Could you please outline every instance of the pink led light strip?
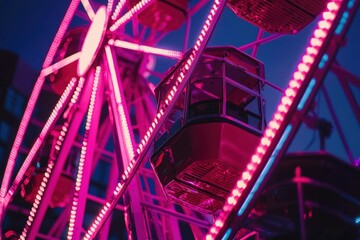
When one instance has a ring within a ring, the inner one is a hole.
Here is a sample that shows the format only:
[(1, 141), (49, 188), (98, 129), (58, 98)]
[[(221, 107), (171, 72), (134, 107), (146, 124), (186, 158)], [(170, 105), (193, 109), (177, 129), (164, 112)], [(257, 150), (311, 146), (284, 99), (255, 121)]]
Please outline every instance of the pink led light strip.
[(114, 11), (111, 17), (111, 19), (115, 21), (119, 15), (123, 8), (125, 3), (126, 3), (126, 0), (120, 0), (116, 6)]
[(112, 85), (113, 85), (113, 91), (115, 99), (117, 106), (117, 112), (119, 113), (120, 117), (120, 122), (122, 134), (124, 138), (125, 142), (125, 147), (127, 148), (122, 150), (122, 152), (126, 150), (129, 158), (132, 159), (134, 158), (134, 152), (132, 140), (126, 115), (125, 116), (124, 106), (126, 103), (122, 100), (122, 96), (120, 92), (119, 84), (117, 80), (117, 75), (115, 69), (114, 62), (114, 58), (113, 60), (111, 50), (109, 46), (105, 46), (105, 50), (108, 62)]
[[(55, 159), (49, 159), (49, 162), (47, 167), (43, 178), (31, 209), (26, 224), (20, 237), (20, 239), (25, 240), (27, 236), (29, 230), (34, 220), (41, 201), (43, 195), (52, 172), (53, 166), (54, 168)], [(66, 135), (68, 128), (68, 124), (66, 121), (63, 125), (55, 145), (56, 154), (60, 151), (64, 138)], [(76, 103), (80, 92), (83, 86), (85, 80), (84, 78), (80, 78), (78, 85), (73, 95), (72, 94), (71, 102), (72, 104)]]
[(45, 124), (39, 135), (29, 152), (21, 167), (18, 172), (10, 189), (6, 195), (4, 202), (4, 208), (8, 205), (13, 195), (16, 191), (24, 176), (24, 175), (31, 164), (35, 156), (42, 144), (45, 138), (48, 134), (50, 129), (58, 118), (60, 110), (62, 109), (64, 105), (68, 100), (69, 97), (72, 92), (74, 87), (77, 80), (75, 77), (69, 83), (64, 92), (60, 98)]
[(68, 27), (72, 19), (79, 4), (80, 0), (72, 0), (69, 7), (59, 28), (50, 47), (49, 51), (45, 59), (43, 66), (43, 68), (50, 66), (61, 42), (65, 33), (66, 33)]
[(256, 152), (252, 157), (250, 163), (247, 164), (247, 169), (243, 172), (241, 177), (225, 203), (223, 209), (223, 211), (215, 221), (213, 226), (210, 229), (206, 237), (206, 240), (210, 240), (217, 239), (222, 236), (218, 236), (218, 235), (230, 213), (232, 212), (235, 205), (246, 188), (254, 173), (262, 161), (267, 149), (277, 133), (294, 99), (318, 53), (319, 49), (322, 45), (325, 38), (334, 20), (342, 1), (332, 1), (327, 4), (327, 10), (323, 13), (322, 18), (318, 23), (318, 25), (310, 41), (310, 45), (307, 49), (291, 79), (288, 87), (285, 92), (285, 96), (283, 96), (272, 119), (269, 123), (267, 129), (266, 129), (258, 147), (257, 147)]
[[(70, 213), (70, 218), (67, 239), (73, 239), (73, 237), (76, 239), (80, 238), (81, 228), (82, 228), (83, 214), (79, 214), (79, 209), (78, 207), (80, 190), (83, 184), (82, 183), (84, 167), (87, 155), (88, 145), (89, 131), (90, 131), (93, 118), (94, 108), (98, 86), (101, 71), (101, 67), (98, 66), (96, 69), (94, 81), (89, 105), (85, 127), (85, 131), (81, 149), (79, 162), (75, 185), (75, 188), (72, 205)], [(76, 222), (78, 222), (76, 229), (74, 227)], [(80, 208), (85, 208), (85, 206), (80, 206)]]
[(109, 45), (113, 45), (119, 47), (131, 50), (139, 51), (141, 52), (154, 54), (158, 55), (172, 58), (179, 59), (182, 57), (182, 53), (179, 51), (170, 50), (153, 47), (138, 44), (124, 41), (120, 40), (116, 40), (110, 39), (109, 41)]
[(108, 0), (107, 7), (107, 12), (111, 12), (113, 7), (114, 1), (112, 0)]
[(142, 0), (131, 9), (130, 10), (130, 11), (125, 14), (120, 18), (110, 27), (110, 31), (116, 31), (120, 26), (125, 24), (134, 16), (138, 14), (151, 4), (155, 0)]
[[(56, 159), (50, 159), (50, 160), (47, 166), (45, 173), (38, 191), (36, 196), (25, 226), (22, 233), (20, 237), (21, 240), (25, 240), (27, 236), (27, 234), (33, 222), (38, 208), (48, 182), (53, 168), (55, 163), (54, 160)], [(60, 138), (65, 136), (68, 128), (68, 124), (69, 123), (65, 122), (61, 130), (58, 138), (56, 142), (55, 149), (58, 149), (57, 150), (61, 148), (62, 142)]]
[[(117, 185), (110, 200), (104, 205), (86, 233), (84, 239), (93, 239), (108, 216), (111, 210), (113, 209), (125, 190), (135, 173), (146, 153), (149, 148), (149, 144), (155, 137), (155, 133), (159, 130), (165, 119), (162, 115), (167, 115), (174, 104), (174, 97), (176, 100), (181, 91), (184, 87), (202, 52), (225, 5), (226, 1), (220, 1), (216, 0), (213, 5), (197, 40), (193, 50), (184, 65), (185, 70), (181, 71), (174, 86), (167, 96), (164, 104), (160, 109), (147, 132), (136, 150), (138, 157), (132, 158), (128, 166), (122, 175), (120, 181)], [(135, 158), (139, 159), (141, 160), (135, 160)]]
[[(111, 78), (111, 82), (113, 86), (112, 89), (115, 99), (117, 107), (117, 112), (119, 113), (121, 130), (125, 141), (125, 147), (122, 151), (126, 150), (130, 160), (130, 164), (125, 170), (124, 174), (121, 176), (124, 181), (130, 172), (131, 168), (135, 162), (133, 161), (134, 156), (134, 152), (130, 134), (129, 127), (127, 122), (122, 99), (119, 86), (117, 81), (117, 77), (111, 50), (109, 46), (105, 46), (105, 51), (107, 59)], [(84, 239), (91, 239), (93, 234), (97, 232), (96, 228), (102, 224), (104, 216), (103, 211), (107, 211), (111, 203), (107, 202), (103, 208), (100, 213), (96, 218), (89, 230), (85, 235)], [(114, 201), (115, 205), (117, 201)]]
[[(20, 123), (18, 131), (15, 138), (14, 143), (12, 147), (4, 174), (0, 191), (0, 222), (2, 218), (4, 208), (3, 204), (4, 202), (4, 198), (8, 189), (10, 181), (15, 164), (17, 155), (26, 130), (40, 92), (45, 79), (41, 73), (36, 82), (32, 92)], [(44, 62), (43, 68), (47, 68), (52, 62), (56, 52), (74, 14), (79, 3), (79, 0), (72, 0), (69, 7), (59, 28), (51, 45)]]

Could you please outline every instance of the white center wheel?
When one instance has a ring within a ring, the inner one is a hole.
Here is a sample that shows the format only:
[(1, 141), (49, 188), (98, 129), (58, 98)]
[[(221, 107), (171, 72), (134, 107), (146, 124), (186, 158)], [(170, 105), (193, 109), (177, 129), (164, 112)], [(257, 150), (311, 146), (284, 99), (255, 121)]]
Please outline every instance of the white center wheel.
[(79, 77), (83, 76), (91, 66), (95, 59), (102, 43), (105, 35), (107, 25), (108, 17), (107, 10), (105, 6), (101, 6), (96, 13), (91, 24), (84, 41), (81, 51), (81, 55), (78, 62), (77, 73)]

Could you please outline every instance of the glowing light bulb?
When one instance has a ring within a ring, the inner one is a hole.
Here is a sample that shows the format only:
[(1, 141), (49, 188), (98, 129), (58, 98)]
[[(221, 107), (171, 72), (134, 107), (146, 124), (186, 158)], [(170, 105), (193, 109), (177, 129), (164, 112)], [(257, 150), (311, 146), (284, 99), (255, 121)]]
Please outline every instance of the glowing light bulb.
[(341, 3), (341, 0), (339, 3), (335, 1), (332, 1), (327, 4), (327, 8), (331, 11), (336, 11), (338, 10)]
[(310, 44), (315, 47), (320, 47), (322, 45), (323, 41), (318, 38), (314, 37), (310, 40)]
[(246, 182), (245, 184), (244, 180), (241, 180), (237, 182), (237, 187), (241, 189), (245, 189), (246, 187)]

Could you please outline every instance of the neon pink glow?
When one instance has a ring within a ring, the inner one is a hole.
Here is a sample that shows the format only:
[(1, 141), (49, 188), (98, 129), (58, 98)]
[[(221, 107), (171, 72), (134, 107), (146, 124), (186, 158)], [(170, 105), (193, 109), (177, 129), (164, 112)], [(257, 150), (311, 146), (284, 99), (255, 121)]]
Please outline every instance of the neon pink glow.
[(55, 55), (62, 40), (73, 17), (79, 4), (80, 0), (72, 0), (69, 7), (59, 28), (51, 45), (48, 53), (46, 57), (44, 62), (43, 67), (44, 68), (48, 67), (52, 62)]
[(318, 25), (320, 29), (328, 29), (332, 26), (331, 25), (328, 21), (324, 20), (323, 21), (319, 21)]
[[(323, 41), (327, 34), (328, 29), (331, 27), (334, 18), (329, 18), (325, 19), (324, 16), (332, 15), (336, 16), (337, 12), (342, 1), (333, 1), (329, 3), (323, 15), (323, 19), (319, 21), (318, 28), (314, 31), (314, 35), (310, 42), (309, 46), (306, 51), (306, 52), (298, 66), (296, 72), (293, 74), (294, 78), (289, 81), (289, 85), (285, 92), (286, 95), (282, 98), (277, 110), (274, 114), (273, 118), (269, 123), (267, 129), (266, 129), (258, 147), (247, 166), (248, 171), (245, 171), (242, 176), (238, 181), (236, 186), (233, 190), (225, 204), (223, 210), (215, 221), (215, 224), (210, 229), (206, 237), (207, 240), (212, 240), (219, 236), (218, 235), (230, 213), (233, 209), (239, 198), (242, 194), (248, 183), (252, 178), (253, 173), (257, 170), (259, 164), (263, 161), (263, 157), (268, 147), (275, 136), (285, 117), (288, 110), (302, 83), (305, 78), (305, 74), (309, 71), (310, 66), (313, 62), (319, 49), (322, 45)], [(319, 34), (319, 30), (325, 31), (323, 34)]]
[(333, 15), (336, 15), (337, 10), (340, 8), (341, 4), (342, 1), (331, 1), (333, 2), (329, 2), (327, 6), (327, 9), (330, 11), (328, 12), (334, 11), (332, 12), (336, 14)]
[(316, 48), (312, 47), (307, 47), (306, 52), (307, 54), (309, 54), (304, 56), (317, 55), (318, 51)]
[(133, 16), (138, 14), (139, 13), (151, 4), (155, 0), (141, 0), (140, 2), (133, 7), (130, 11), (125, 14), (119, 19), (110, 27), (110, 31), (115, 31), (121, 26), (127, 23)]
[(78, 52), (74, 54), (67, 57), (52, 65), (48, 67), (43, 69), (41, 73), (45, 78), (48, 75), (53, 73), (63, 67), (64, 67), (69, 64), (77, 60), (78, 60), (81, 55), (81, 52)]
[(126, 0), (120, 0), (116, 6), (116, 7), (111, 17), (111, 19), (115, 21), (121, 12), (123, 8), (125, 3), (126, 3)]
[(305, 72), (306, 74), (309, 70), (309, 65), (305, 64), (306, 63), (302, 63), (298, 65), (298, 70), (301, 72)]
[[(26, 239), (27, 235), (28, 232), (31, 227), (38, 209), (43, 195), (51, 174), (54, 166), (54, 160), (56, 159), (49, 159), (49, 162), (45, 172), (40, 186), (36, 196), (25, 226), (22, 233), (20, 237), (20, 239)], [(64, 138), (62, 138), (66, 135), (68, 128), (68, 124), (69, 123), (65, 122), (62, 127), (60, 133), (56, 142), (55, 148), (58, 152), (60, 149)], [(78, 85), (73, 95), (72, 96), (71, 102), (76, 102), (78, 98), (80, 92), (83, 86), (84, 82), (84, 78), (80, 78)]]
[(182, 53), (179, 51), (170, 50), (153, 47), (138, 44), (124, 41), (120, 40), (111, 40), (113, 39), (109, 40), (109, 44), (112, 45), (123, 48), (131, 50), (139, 51), (141, 52), (154, 54), (158, 55), (172, 58), (179, 59), (182, 57)]
[(94, 108), (98, 86), (101, 69), (99, 66), (96, 69), (94, 81), (90, 100), (85, 127), (84, 139), (83, 139), (80, 156), (78, 168), (75, 185), (75, 190), (73, 199), (72, 206), (70, 213), (70, 217), (68, 230), (67, 239), (71, 239), (74, 237), (79, 240), (82, 226), (82, 219), (79, 220), (75, 217), (80, 216), (77, 206), (78, 206), (80, 189), (82, 185), (82, 181), (85, 162), (87, 153), (88, 140), (89, 130), (90, 132), (93, 116)]
[[(132, 175), (133, 171), (139, 163), (134, 157), (132, 157), (128, 166), (122, 175), (121, 180), (117, 185), (110, 200), (104, 205), (86, 233), (83, 239), (92, 239), (104, 222), (110, 211), (116, 204), (119, 198), (124, 190), (123, 187), (128, 185), (130, 176)], [(182, 70), (179, 75), (175, 84), (167, 97), (168, 101), (159, 110), (144, 137), (136, 150), (137, 154), (141, 154), (147, 148), (148, 144), (154, 137), (154, 130), (157, 126), (163, 120), (163, 116), (170, 103), (175, 95), (181, 82), (184, 80), (187, 70)], [(221, 2), (217, 0), (213, 5), (197, 41), (197, 47), (193, 49), (185, 65), (185, 69), (190, 69), (195, 59), (199, 59), (198, 52), (205, 48), (205, 44), (202, 44), (204, 40), (209, 38), (208, 30), (213, 28), (214, 25), (210, 26), (217, 23), (213, 21), (216, 13), (220, 12), (227, 1)], [(108, 62), (113, 63), (110, 46), (106, 46), (105, 51), (108, 58)], [(116, 78), (114, 65), (109, 64), (110, 72), (113, 81)], [(220, 3), (223, 6), (220, 8)], [(115, 91), (115, 96), (118, 95)]]
[[(38, 208), (40, 204), (40, 202), (44, 193), (52, 171), (52, 169), (54, 166), (54, 159), (51, 159), (49, 162), (42, 180), (41, 186), (40, 186), (35, 199), (29, 215), (24, 229), (20, 237), (20, 239), (26, 239), (27, 235), (27, 233), (29, 230), (35, 217)], [(62, 143), (63, 142), (59, 139), (58, 139), (56, 147), (60, 148)], [(65, 123), (62, 129), (62, 131), (67, 131), (67, 127), (68, 127), (67, 123)]]
[[(44, 81), (44, 77), (40, 74), (36, 82), (32, 92), (20, 123), (18, 131), (15, 138), (14, 143), (12, 147), (4, 174), (0, 191), (0, 219), (2, 219), (3, 212), (4, 206), (3, 206), (5, 194), (8, 189), (13, 170), (15, 165), (17, 154), (18, 153), (26, 130), (37, 100), (41, 90)], [(62, 39), (79, 4), (79, 0), (72, 0), (68, 9), (60, 26), (58, 30), (47, 54), (45, 60), (43, 64), (43, 68), (47, 68), (51, 64)]]
[(60, 111), (63, 107), (64, 103), (68, 101), (68, 98), (74, 87), (77, 80), (75, 77), (69, 83), (67, 87), (57, 103), (55, 107), (50, 115), (38, 137), (30, 150), (24, 162), (19, 170), (11, 187), (4, 200), (4, 208), (8, 205), (19, 184), (23, 178), (27, 170), (33, 161), (35, 156), (42, 144), (45, 138), (48, 134), (50, 129), (54, 124)]
[(111, 12), (113, 7), (114, 1), (112, 0), (108, 0), (107, 7), (107, 12)]
[(312, 46), (315, 47), (319, 47), (321, 46), (323, 42), (322, 39), (320, 39), (314, 36), (310, 41)]
[(77, 72), (78, 76), (83, 76), (88, 70), (95, 59), (99, 50), (105, 34), (107, 23), (107, 10), (105, 6), (101, 6), (98, 10), (91, 25), (86, 35), (81, 51), (81, 55), (78, 63)]
[(127, 120), (124, 109), (124, 103), (121, 96), (119, 85), (117, 80), (115, 68), (114, 64), (114, 60), (112, 59), (112, 55), (111, 50), (109, 46), (106, 46), (105, 48), (107, 59), (108, 60), (110, 73), (113, 86), (113, 89), (118, 109), (117, 109), (120, 116), (121, 122), (121, 126), (125, 140), (125, 143), (127, 150), (130, 159), (134, 158), (134, 153), (133, 146), (130, 134), (129, 126), (128, 125)]
[(89, 0), (81, 0), (81, 2), (90, 20), (93, 20), (95, 15), (94, 11), (92, 7), (89, 2)]
[(326, 36), (326, 32), (325, 31), (321, 29), (317, 29), (314, 33), (314, 36), (318, 38), (325, 38)]
[[(11, 150), (4, 174), (0, 191), (0, 218), (2, 220), (3, 210), (8, 204), (4, 205), (5, 197), (9, 184), (15, 164), (17, 155), (27, 127), (36, 102), (42, 87), (43, 83), (45, 79), (41, 74), (36, 82), (23, 116)], [(14, 194), (10, 190), (9, 193)]]
[(309, 55), (304, 55), (302, 60), (305, 64), (306, 63), (312, 64), (314, 62), (314, 58)]

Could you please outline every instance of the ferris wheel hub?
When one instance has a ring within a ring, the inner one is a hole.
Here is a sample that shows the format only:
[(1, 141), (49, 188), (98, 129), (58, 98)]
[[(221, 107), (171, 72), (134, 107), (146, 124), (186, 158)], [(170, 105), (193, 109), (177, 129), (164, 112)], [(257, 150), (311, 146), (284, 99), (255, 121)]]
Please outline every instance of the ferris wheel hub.
[(104, 38), (106, 30), (108, 19), (107, 9), (106, 6), (101, 6), (96, 13), (91, 24), (87, 33), (84, 40), (81, 51), (81, 55), (78, 62), (77, 71), (78, 76), (80, 77), (84, 75), (90, 67), (94, 61), (96, 57)]

